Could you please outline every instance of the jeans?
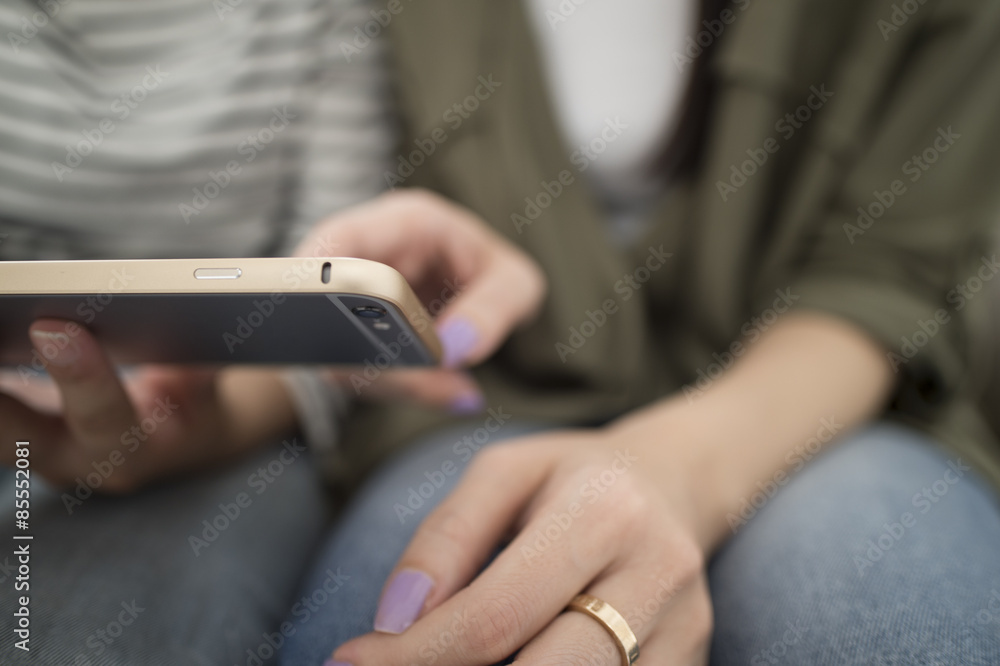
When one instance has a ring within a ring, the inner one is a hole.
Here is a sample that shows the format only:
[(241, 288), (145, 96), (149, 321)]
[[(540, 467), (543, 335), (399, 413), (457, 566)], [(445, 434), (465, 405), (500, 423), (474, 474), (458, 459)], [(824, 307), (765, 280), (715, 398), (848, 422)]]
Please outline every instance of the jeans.
[[(510, 422), (491, 435), (480, 428), (439, 433), (413, 447), (377, 474), (346, 510), (324, 541), (323, 491), (307, 456), (285, 466), (276, 447), (225, 470), (150, 489), (128, 499), (90, 497), (69, 516), (60, 496), (35, 485), (31, 517), (31, 653), (14, 649), (17, 566), (11, 534), (14, 530), (12, 474), (0, 474), (0, 594), (0, 665), (141, 666), (145, 665), (250, 666), (273, 663), (277, 648), (284, 665), (319, 665), (339, 643), (371, 629), (380, 587), (421, 519), (456, 484), (459, 474), (442, 472), (445, 461), (463, 468), (477, 448), (532, 430)], [(714, 664), (1000, 664), (1000, 506), (995, 492), (924, 436), (899, 426), (880, 424), (853, 435), (793, 474), (772, 498), (765, 492), (747, 499), (759, 508), (710, 562), (709, 574), (716, 618), (711, 657)], [(253, 499), (229, 524), (219, 517), (243, 491)], [(205, 520), (224, 528), (205, 546), (191, 540), (206, 537)], [(260, 468), (271, 469), (263, 486)], [(640, 663), (656, 666), (649, 654)]]
[[(712, 665), (749, 664), (829, 665), (1000, 664), (1000, 499), (959, 459), (951, 458), (919, 432), (883, 422), (851, 435), (773, 488), (763, 481), (761, 493), (748, 498), (745, 525), (733, 519), (735, 534), (708, 564), (716, 625), (711, 644)], [(306, 582), (302, 597), (322, 587), (322, 581), (338, 571), (346, 579), (334, 602), (324, 606), (289, 637), (279, 656), (284, 666), (319, 666), (340, 643), (371, 630), (382, 585), (421, 520), (454, 487), (459, 475), (439, 474), (448, 460), (460, 468), (468, 462), (463, 431), (450, 431), (423, 442), (383, 470), (358, 495), (329, 536)], [(485, 445), (525, 432), (509, 425)]]
[[(318, 545), (325, 526), (322, 487), (308, 454), (275, 446), (225, 469), (153, 488), (127, 498), (75, 495), (86, 499), (64, 503), (64, 497), (38, 482), (32, 483), (30, 542), (14, 541), (14, 475), (0, 470), (0, 665), (6, 666), (179, 666), (246, 665), (252, 653), (265, 657), (274, 651), (267, 640), (287, 612), (309, 558)], [(18, 563), (13, 548), (23, 543), (30, 543), (30, 653), (15, 648), (14, 615), (21, 592), (14, 592)], [(102, 480), (95, 474), (94, 487)]]

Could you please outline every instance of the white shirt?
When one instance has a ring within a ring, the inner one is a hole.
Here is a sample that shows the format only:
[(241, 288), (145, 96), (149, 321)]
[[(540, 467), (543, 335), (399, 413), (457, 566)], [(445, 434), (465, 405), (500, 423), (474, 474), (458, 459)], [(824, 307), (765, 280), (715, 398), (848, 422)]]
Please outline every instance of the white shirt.
[(641, 227), (642, 213), (665, 185), (652, 168), (655, 160), (661, 155), (679, 120), (690, 70), (681, 71), (674, 65), (674, 53), (683, 51), (685, 40), (694, 27), (698, 4), (691, 0), (524, 0), (535, 31), (556, 117), (570, 151), (599, 137), (608, 119), (619, 118), (627, 127), (585, 170), (597, 195), (606, 206), (616, 238), (629, 243)]

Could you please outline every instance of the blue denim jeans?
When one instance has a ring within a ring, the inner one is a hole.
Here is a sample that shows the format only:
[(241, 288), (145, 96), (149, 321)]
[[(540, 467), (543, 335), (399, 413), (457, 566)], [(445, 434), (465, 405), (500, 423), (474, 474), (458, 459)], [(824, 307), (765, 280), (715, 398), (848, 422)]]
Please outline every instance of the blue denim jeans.
[[(711, 664), (775, 664), (804, 665), (1000, 664), (1000, 499), (959, 459), (949, 456), (921, 433), (893, 424), (877, 424), (847, 438), (797, 472), (770, 497), (765, 492), (747, 499), (755, 505), (745, 524), (733, 521), (735, 534), (710, 562), (709, 575), (716, 625), (711, 648)], [(473, 430), (443, 432), (415, 447), (375, 476), (341, 517), (322, 549), (298, 599), (306, 603), (336, 575), (339, 585), (330, 600), (305, 619), (294, 614), (287, 619), (295, 629), (279, 655), (284, 666), (318, 666), (342, 642), (371, 630), (382, 584), (423, 517), (453, 488), (460, 474), (441, 471), (464, 468), (476, 449), (529, 430), (508, 424), (499, 433), (485, 437)]]
[(227, 666), (268, 662), (274, 631), (286, 614), (303, 573), (323, 536), (326, 524), (322, 486), (308, 454), (293, 457), (283, 446), (267, 448), (224, 469), (154, 487), (127, 498), (88, 496), (76, 503), (35, 479), (32, 489), (30, 527), (30, 653), (16, 648), (15, 613), (18, 609), (15, 579), (19, 574), (14, 539), (14, 475), (0, 470), (0, 662), (5, 666)]

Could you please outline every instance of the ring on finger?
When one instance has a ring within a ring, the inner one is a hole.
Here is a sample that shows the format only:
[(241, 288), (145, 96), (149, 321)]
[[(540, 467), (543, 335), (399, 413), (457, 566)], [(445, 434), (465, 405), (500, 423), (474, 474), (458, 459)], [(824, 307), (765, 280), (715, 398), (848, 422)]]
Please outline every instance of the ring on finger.
[(589, 616), (601, 624), (614, 640), (621, 654), (623, 666), (632, 666), (639, 658), (639, 648), (637, 639), (624, 617), (609, 604), (598, 598), (587, 594), (578, 594), (569, 604), (565, 610), (580, 612)]

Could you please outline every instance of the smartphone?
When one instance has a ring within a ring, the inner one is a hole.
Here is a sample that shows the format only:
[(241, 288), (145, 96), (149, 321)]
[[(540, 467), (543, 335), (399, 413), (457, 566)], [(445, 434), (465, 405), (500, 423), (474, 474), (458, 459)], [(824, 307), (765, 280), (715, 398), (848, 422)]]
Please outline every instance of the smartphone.
[(0, 365), (45, 365), (45, 359), (31, 345), (27, 329), (37, 318), (64, 318), (69, 339), (85, 327), (99, 339), (115, 364), (287, 364), (407, 366), (437, 365), (442, 354), (430, 317), (404, 278), (395, 269), (377, 262), (353, 258), (295, 257), (281, 258), (0, 262)]

